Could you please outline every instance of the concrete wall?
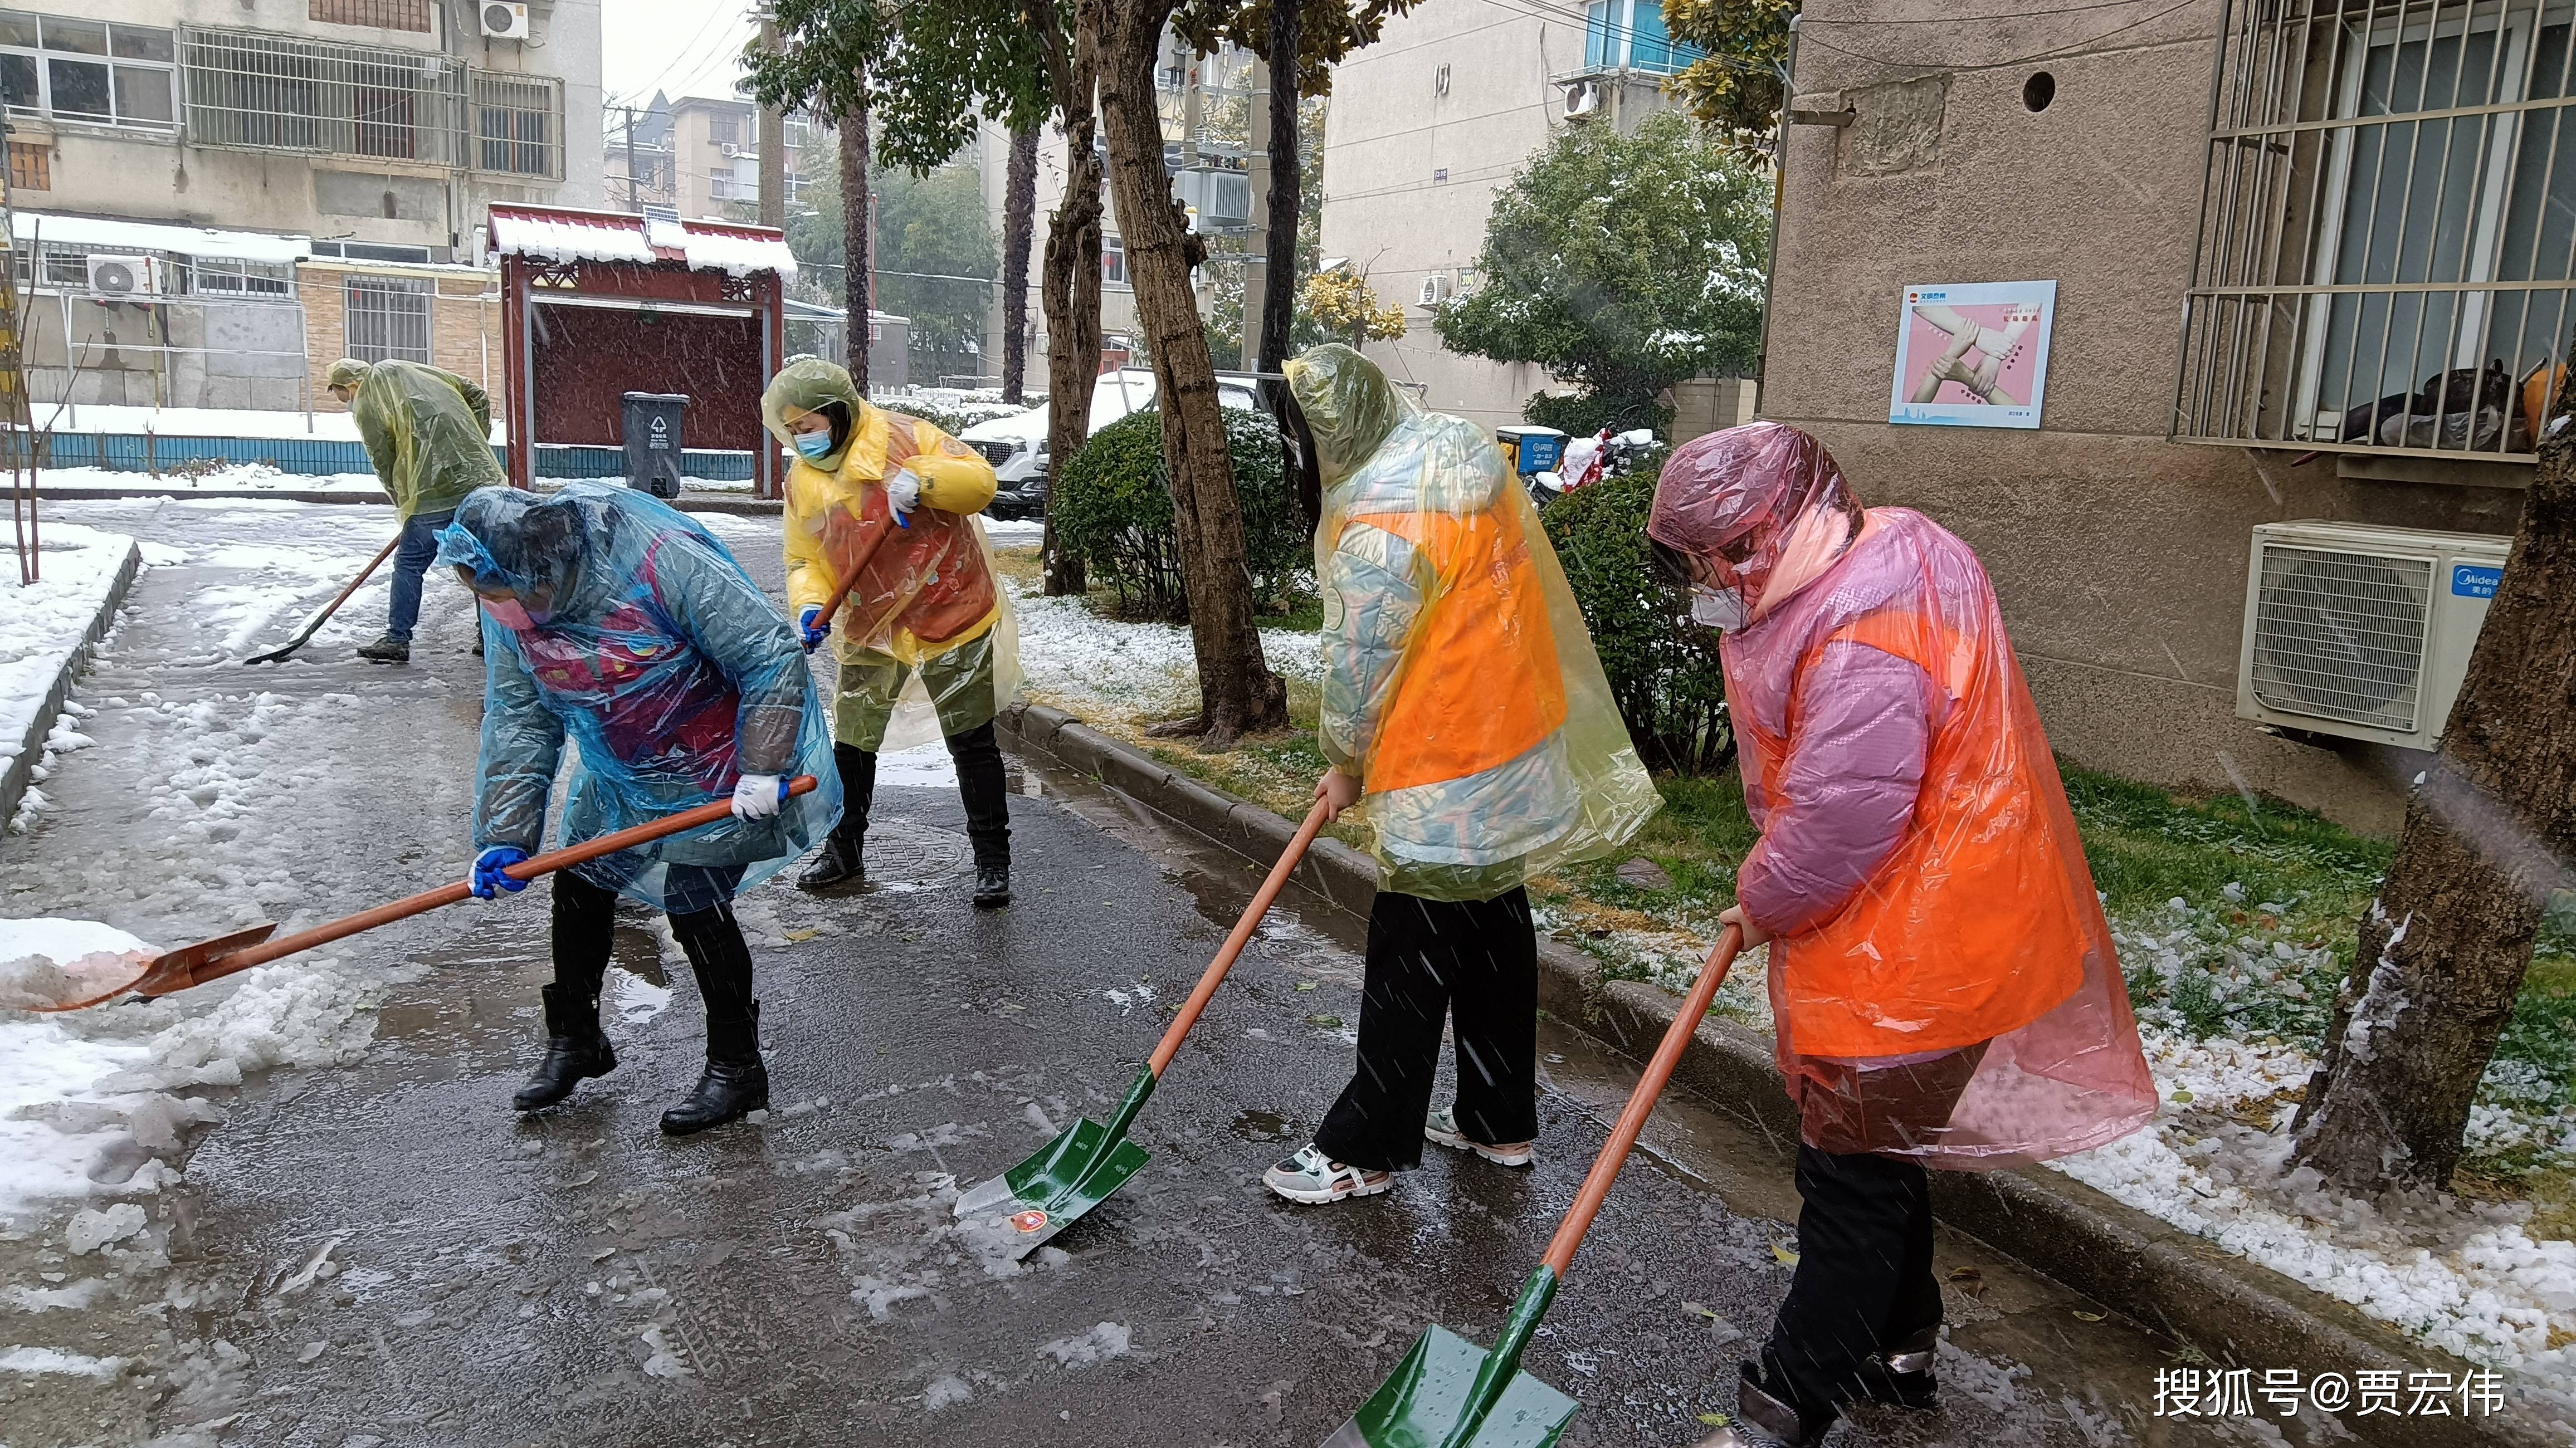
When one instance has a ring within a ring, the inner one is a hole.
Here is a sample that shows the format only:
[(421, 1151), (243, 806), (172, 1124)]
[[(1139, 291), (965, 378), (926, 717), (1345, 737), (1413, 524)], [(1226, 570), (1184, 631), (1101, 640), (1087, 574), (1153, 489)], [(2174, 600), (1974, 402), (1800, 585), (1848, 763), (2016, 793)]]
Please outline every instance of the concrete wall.
[(298, 409), (303, 405), (302, 315), (291, 300), (189, 301), (174, 305), (107, 304), (45, 292), (29, 298), (25, 346), (31, 393), (40, 421), (55, 402), (198, 408)]
[[(2280, 519), (2329, 518), (2478, 532), (2510, 532), (2521, 496), (2512, 490), (2338, 480), (2329, 459), (2291, 470), (2284, 455), (2166, 442), (2184, 294), (2190, 284), (2220, 0), (2200, 0), (2084, 49), (2104, 19), (2081, 10), (1990, 27), (1867, 25), (1857, 0), (1817, 0), (1806, 9), (1808, 33), (1836, 41), (1804, 48), (1795, 81), (1803, 109), (1857, 108), (1858, 125), (1792, 128), (1762, 415), (1807, 427), (1825, 440), (1866, 502), (1919, 507), (1975, 545), (1988, 566), (2056, 748), (2081, 763), (2180, 786), (2267, 791), (2365, 828), (2393, 829), (2413, 761), (2388, 752), (2317, 749), (2264, 734), (2233, 717), (2250, 528)], [(2041, 431), (1889, 426), (1886, 422), (1902, 289), (1909, 284), (2055, 279), (2058, 303)], [(2073, 46), (2038, 63), (1922, 76), (1932, 59), (1973, 63)], [(1872, 4), (1870, 20), (1943, 18), (1936, 0)], [(2024, 82), (2040, 68), (2054, 75), (2055, 100), (2038, 114), (2024, 108)]]

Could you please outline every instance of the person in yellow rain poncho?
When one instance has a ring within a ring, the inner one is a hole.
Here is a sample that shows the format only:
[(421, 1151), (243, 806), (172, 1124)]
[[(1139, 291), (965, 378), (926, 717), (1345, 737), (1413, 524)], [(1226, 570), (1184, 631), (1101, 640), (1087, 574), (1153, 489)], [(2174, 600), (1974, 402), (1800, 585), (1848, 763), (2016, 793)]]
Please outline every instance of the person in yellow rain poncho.
[(763, 399), (764, 424), (797, 455), (787, 478), (784, 539), (790, 605), (809, 651), (831, 637), (839, 673), (831, 710), (835, 763), (843, 786), (844, 814), (798, 885), (816, 891), (864, 884), (863, 846), (880, 751), (926, 740), (933, 719), (954, 760), (976, 866), (974, 904), (993, 909), (1010, 901), (1007, 787), (992, 720), (1019, 690), (1015, 620), (977, 517), (996, 494), (996, 478), (987, 460), (927, 422), (877, 408), (860, 397), (844, 368), (808, 356), (793, 360), (770, 382)]
[[(1535, 873), (1616, 850), (1642, 826), (1660, 800), (1629, 739), (1577, 606), (1536, 515), (1484, 432), (1463, 419), (1421, 411), (1355, 350), (1328, 344), (1287, 364), (1290, 420), (1317, 505), (1316, 572), (1323, 607), (1320, 745), (1331, 766), (1315, 792), (1334, 815), (1357, 809), (1372, 829), (1381, 882), (1370, 917), (1356, 1072), (1308, 1146), (1267, 1170), (1264, 1182), (1288, 1200), (1317, 1204), (1387, 1191), (1394, 1171), (1417, 1166), (1425, 1138), (1503, 1165), (1527, 1165), (1535, 1152), (1536, 940), (1525, 881)], [(1453, 1108), (1429, 1110), (1444, 1021), (1455, 1027), (1458, 1087)]]
[(362, 658), (381, 663), (407, 664), (421, 604), (424, 575), (437, 553), (437, 534), (452, 520), (456, 507), (472, 489), (505, 481), (490, 442), (490, 399), (483, 388), (466, 379), (431, 366), (403, 361), (368, 362), (342, 357), (326, 373), (326, 390), (352, 412), (372, 464), (397, 509), (401, 530), (395, 554), (388, 628), (379, 639), (357, 650)]

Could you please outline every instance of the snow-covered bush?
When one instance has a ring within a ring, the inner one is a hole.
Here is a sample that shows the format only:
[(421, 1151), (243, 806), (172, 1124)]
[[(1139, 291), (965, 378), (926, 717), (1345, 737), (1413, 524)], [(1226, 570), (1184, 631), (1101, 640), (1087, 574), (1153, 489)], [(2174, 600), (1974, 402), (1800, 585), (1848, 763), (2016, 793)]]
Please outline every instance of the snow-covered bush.
[[(1177, 621), (1188, 619), (1188, 604), (1161, 441), (1159, 409), (1148, 406), (1099, 431), (1058, 473), (1050, 503), (1051, 519), (1063, 544), (1082, 556), (1091, 575), (1115, 587), (1125, 616)], [(1256, 608), (1265, 614), (1287, 611), (1312, 585), (1311, 527), (1286, 478), (1281, 438), (1274, 419), (1256, 410), (1224, 408), (1229, 450), (1246, 534), (1247, 558)]]
[(1542, 520), (1575, 595), (1633, 741), (1649, 767), (1683, 773), (1716, 773), (1732, 760), (1735, 744), (1727, 721), (1716, 632), (1691, 623), (1686, 593), (1657, 579), (1649, 569), (1644, 528), (1659, 466), (1645, 466), (1568, 493), (1549, 505)]

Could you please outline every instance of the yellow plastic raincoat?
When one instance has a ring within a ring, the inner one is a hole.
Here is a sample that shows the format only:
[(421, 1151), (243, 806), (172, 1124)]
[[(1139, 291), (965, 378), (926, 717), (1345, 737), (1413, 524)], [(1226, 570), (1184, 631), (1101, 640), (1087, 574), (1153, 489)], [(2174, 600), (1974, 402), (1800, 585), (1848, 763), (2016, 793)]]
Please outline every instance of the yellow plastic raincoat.
[(370, 363), (350, 407), (374, 467), (403, 519), (452, 511), (474, 488), (503, 483), (504, 475), (490, 443), (490, 399), (484, 389), (469, 380), (431, 366), (401, 361)]
[(1483, 431), (1462, 419), (1420, 410), (1359, 353), (1338, 344), (1316, 348), (1287, 365), (1290, 389), (1311, 433), (1324, 494), (1316, 547), (1325, 670), (1318, 735), (1324, 754), (1363, 782), (1362, 816), (1371, 823), (1383, 887), (1433, 899), (1489, 899), (1556, 865), (1606, 855), (1630, 839), (1661, 802), (1629, 738), (1575, 601), (1535, 513)]
[[(898, 748), (970, 730), (991, 719), (1020, 686), (1015, 617), (977, 516), (990, 502), (998, 486), (989, 461), (927, 422), (874, 407), (859, 395), (843, 367), (811, 357), (794, 360), (774, 378), (763, 396), (763, 423), (793, 453), (795, 421), (837, 402), (852, 422), (838, 449), (817, 460), (796, 459), (787, 476), (784, 541), (790, 615), (824, 603), (854, 565), (859, 575), (832, 622), (833, 652), (841, 670), (834, 710), (835, 739), (870, 750)], [(900, 469), (920, 480), (919, 506), (898, 527), (883, 484)]]

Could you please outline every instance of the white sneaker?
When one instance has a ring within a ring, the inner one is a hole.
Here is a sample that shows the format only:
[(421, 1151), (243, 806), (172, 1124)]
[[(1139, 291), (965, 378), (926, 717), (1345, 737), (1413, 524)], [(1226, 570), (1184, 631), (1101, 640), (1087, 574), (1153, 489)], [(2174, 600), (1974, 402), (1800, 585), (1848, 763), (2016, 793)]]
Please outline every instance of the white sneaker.
[(1478, 1142), (1464, 1136), (1457, 1127), (1452, 1109), (1443, 1108), (1434, 1111), (1427, 1117), (1424, 1132), (1425, 1140), (1454, 1149), (1471, 1151), (1486, 1161), (1505, 1166), (1516, 1167), (1529, 1166), (1534, 1160), (1534, 1142), (1495, 1144)]
[(1392, 1189), (1392, 1172), (1369, 1172), (1333, 1161), (1311, 1143), (1293, 1155), (1269, 1167), (1263, 1175), (1264, 1184), (1283, 1198), (1303, 1204), (1326, 1204), (1348, 1198), (1379, 1194)]

